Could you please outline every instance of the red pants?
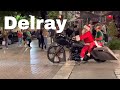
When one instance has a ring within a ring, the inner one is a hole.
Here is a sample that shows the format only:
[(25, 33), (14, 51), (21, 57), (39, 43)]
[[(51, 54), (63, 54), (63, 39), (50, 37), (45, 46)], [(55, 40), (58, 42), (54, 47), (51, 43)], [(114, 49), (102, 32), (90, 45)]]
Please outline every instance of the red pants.
[(84, 58), (85, 57), (85, 53), (89, 50), (89, 45), (85, 45), (82, 49), (80, 55), (81, 58)]
[(96, 46), (95, 43), (96, 42), (91, 42), (89, 47), (88, 52), (89, 54), (91, 52), (93, 47)]
[[(92, 50), (94, 46), (96, 46), (95, 42), (92, 42), (92, 44), (91, 42), (88, 50), (88, 52), (89, 54)], [(98, 43), (97, 41), (98, 45), (103, 46), (103, 43), (99, 42)]]
[[(92, 50), (95, 45), (96, 47), (95, 42), (91, 42), (90, 45), (85, 45), (82, 49), (80, 55), (81, 58), (84, 58), (87, 51), (88, 51), (89, 54)], [(98, 45), (102, 46), (103, 44), (102, 43), (98, 43)]]

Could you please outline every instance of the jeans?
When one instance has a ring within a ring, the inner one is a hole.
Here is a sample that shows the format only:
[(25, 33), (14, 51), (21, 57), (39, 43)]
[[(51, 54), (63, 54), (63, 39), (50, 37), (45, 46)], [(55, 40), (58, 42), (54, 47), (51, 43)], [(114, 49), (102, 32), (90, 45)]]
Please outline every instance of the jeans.
[(47, 49), (47, 37), (44, 37), (44, 39), (45, 49)]
[(8, 48), (8, 39), (5, 39), (5, 47)]
[(22, 45), (22, 38), (18, 38), (18, 45)]
[(26, 40), (30, 43), (26, 44), (30, 47), (31, 39)]
[(40, 49), (40, 45), (43, 50), (44, 42), (44, 38), (38, 38), (38, 45)]

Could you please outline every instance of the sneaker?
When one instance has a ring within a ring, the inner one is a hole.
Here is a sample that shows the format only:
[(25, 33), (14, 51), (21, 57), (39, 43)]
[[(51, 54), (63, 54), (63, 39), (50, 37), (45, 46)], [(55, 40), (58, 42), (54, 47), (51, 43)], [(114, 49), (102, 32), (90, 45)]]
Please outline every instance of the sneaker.
[(24, 46), (25, 47), (27, 47), (26, 43)]
[(33, 47), (27, 47), (31, 49)]
[(103, 47), (99, 45), (98, 44), (97, 48)]
[(90, 57), (90, 53), (89, 53), (86, 55)]
[(85, 64), (85, 63), (89, 62), (87, 61), (81, 60), (81, 63)]
[(75, 61), (75, 64), (80, 65), (80, 62), (82, 61)]

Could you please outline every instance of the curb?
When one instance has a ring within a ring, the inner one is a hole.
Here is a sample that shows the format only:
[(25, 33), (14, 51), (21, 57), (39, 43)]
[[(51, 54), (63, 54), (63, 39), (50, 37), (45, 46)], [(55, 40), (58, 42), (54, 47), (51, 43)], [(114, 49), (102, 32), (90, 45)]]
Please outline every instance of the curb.
[[(115, 75), (117, 79), (120, 79), (120, 66), (114, 70)], [(120, 58), (120, 50), (112, 50), (114, 54), (115, 52), (116, 57)], [(119, 62), (120, 62), (120, 61), (119, 60)]]
[(117, 78), (118, 79), (120, 79), (120, 68), (116, 69), (114, 70), (116, 71), (114, 71)]
[(72, 71), (75, 65), (75, 62), (73, 62), (67, 61), (60, 69), (55, 75), (52, 79), (68, 79), (71, 74)]

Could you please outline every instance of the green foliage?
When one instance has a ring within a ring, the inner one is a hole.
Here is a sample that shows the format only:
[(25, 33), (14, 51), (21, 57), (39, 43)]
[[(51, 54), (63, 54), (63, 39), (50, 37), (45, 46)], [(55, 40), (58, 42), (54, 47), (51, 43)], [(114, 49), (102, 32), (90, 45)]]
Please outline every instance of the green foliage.
[(118, 32), (114, 22), (113, 21), (109, 23), (108, 28), (108, 35), (112, 37), (115, 37), (116, 34), (117, 36)]
[(120, 50), (120, 39), (115, 39), (115, 38), (109, 42), (108, 43), (108, 47), (112, 50)]
[(19, 21), (21, 19), (25, 19), (27, 17), (25, 16), (21, 16), (21, 12), (17, 11), (0, 11), (0, 27), (4, 27), (4, 17), (7, 16), (12, 16), (16, 17), (17, 21)]
[(7, 16), (14, 16), (16, 13), (16, 11), (0, 11), (0, 27), (3, 27), (4, 25), (4, 17)]
[(59, 11), (48, 11), (48, 17), (51, 19), (56, 19), (54, 18), (58, 17), (59, 13)]

